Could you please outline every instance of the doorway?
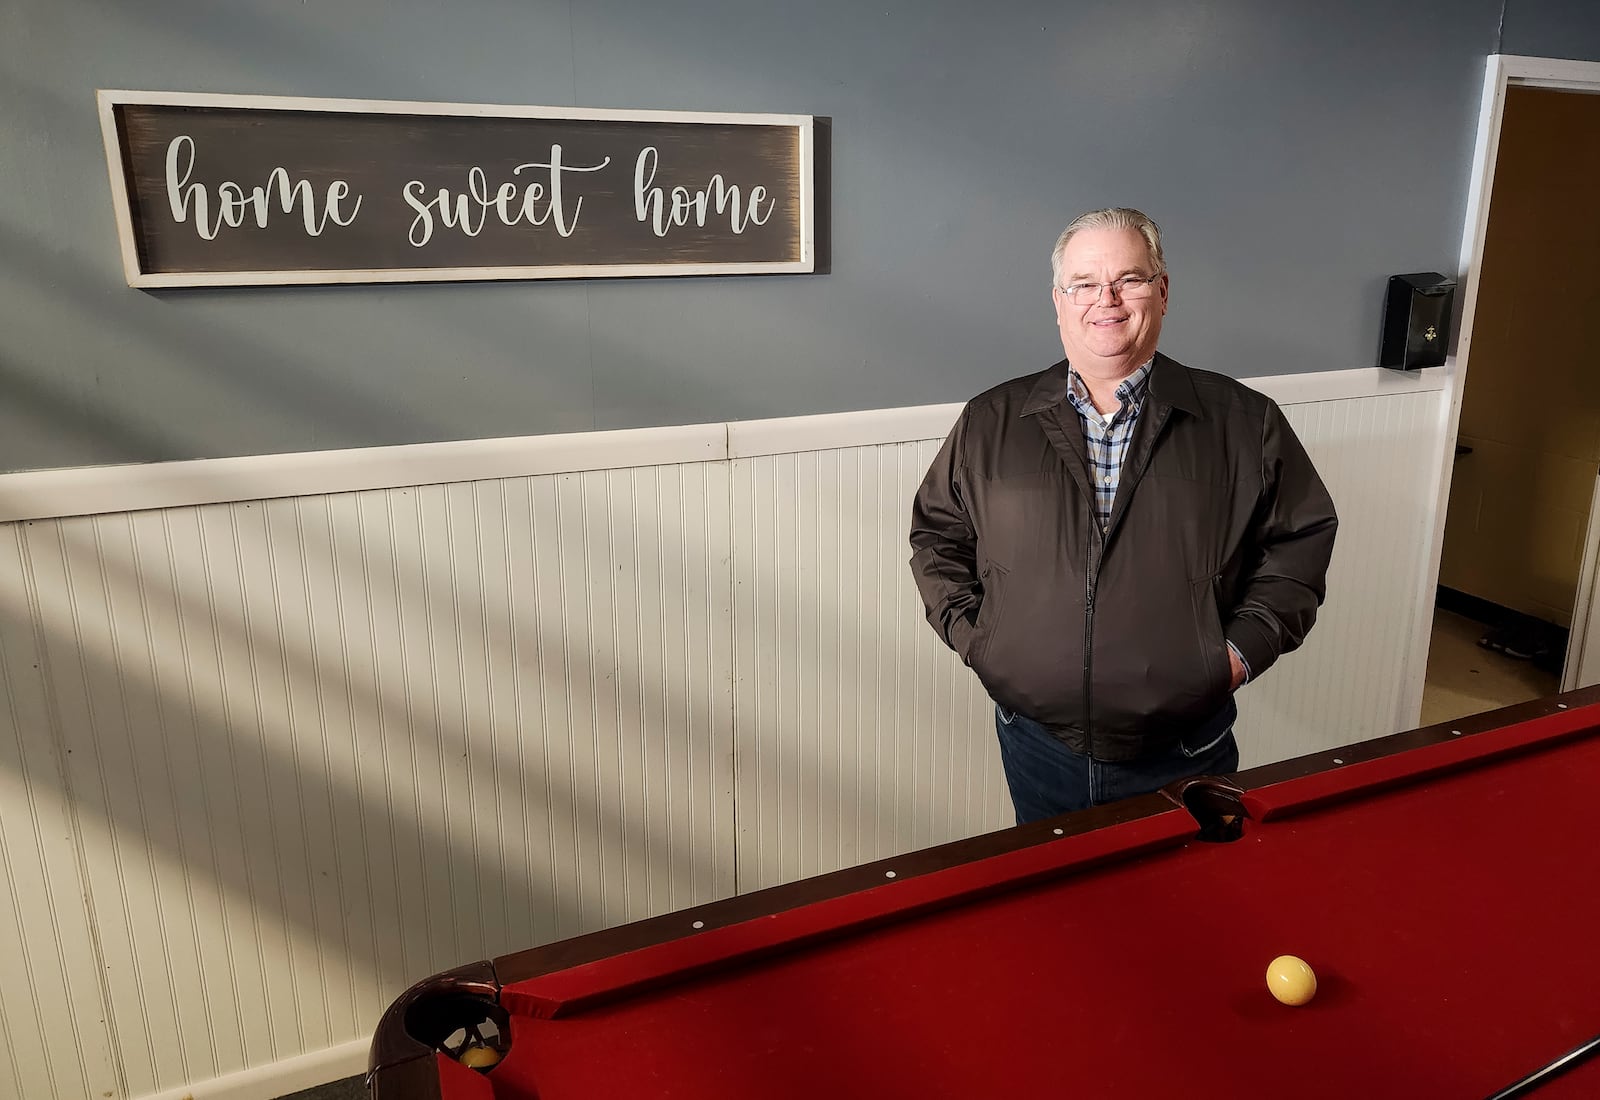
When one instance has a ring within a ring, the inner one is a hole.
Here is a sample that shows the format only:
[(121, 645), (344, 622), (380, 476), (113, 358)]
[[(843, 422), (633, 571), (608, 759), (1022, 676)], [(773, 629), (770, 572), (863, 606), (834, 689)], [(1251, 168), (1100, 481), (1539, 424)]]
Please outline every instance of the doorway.
[(1585, 66), (1594, 84), (1507, 80), (1500, 89), (1499, 124), (1469, 303), (1463, 315), (1457, 385), (1459, 411), (1421, 706), (1421, 724), (1428, 725), (1600, 681), (1600, 644), (1583, 660), (1596, 554), (1591, 514), (1600, 462), (1600, 351), (1583, 331), (1589, 317), (1600, 316), (1600, 280), (1590, 276), (1591, 257), (1600, 252), (1600, 214), (1593, 202), (1600, 166), (1600, 66)]

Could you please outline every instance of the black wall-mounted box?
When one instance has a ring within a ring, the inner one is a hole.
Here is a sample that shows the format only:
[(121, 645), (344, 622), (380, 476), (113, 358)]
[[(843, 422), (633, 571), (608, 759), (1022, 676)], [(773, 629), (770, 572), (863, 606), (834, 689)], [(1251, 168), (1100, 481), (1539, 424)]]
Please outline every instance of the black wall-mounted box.
[(1380, 365), (1391, 369), (1410, 370), (1443, 365), (1445, 361), (1456, 283), (1436, 272), (1390, 276), (1384, 313)]

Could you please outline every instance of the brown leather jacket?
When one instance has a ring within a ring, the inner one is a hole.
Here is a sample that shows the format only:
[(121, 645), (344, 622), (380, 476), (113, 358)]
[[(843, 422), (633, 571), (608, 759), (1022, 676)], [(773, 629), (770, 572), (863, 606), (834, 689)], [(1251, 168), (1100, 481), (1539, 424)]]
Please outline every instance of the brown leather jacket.
[(1122, 469), (1109, 525), (1103, 534), (1096, 519), (1081, 420), (1066, 399), (1068, 363), (1000, 385), (968, 402), (914, 498), (910, 535), (912, 570), (933, 627), (976, 673), (997, 704), (1043, 723), (1074, 749), (1110, 762), (1168, 752), (1184, 733), (1213, 719), (1231, 703), (1227, 642), (1236, 646), (1254, 679), (1303, 641), (1322, 601), (1337, 523), (1333, 502), (1283, 414), (1270, 399), (1226, 376), (1190, 369), (1158, 352)]

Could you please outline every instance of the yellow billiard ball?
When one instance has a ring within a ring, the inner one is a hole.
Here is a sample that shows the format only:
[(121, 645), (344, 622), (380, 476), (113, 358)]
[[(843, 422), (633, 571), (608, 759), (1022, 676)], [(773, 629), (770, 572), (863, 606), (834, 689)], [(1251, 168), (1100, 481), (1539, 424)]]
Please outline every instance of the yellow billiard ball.
[(1267, 985), (1273, 996), (1285, 1005), (1298, 1006), (1308, 1003), (1315, 995), (1317, 988), (1317, 978), (1310, 966), (1296, 956), (1284, 955), (1274, 959), (1266, 970)]
[(498, 1051), (489, 1046), (473, 1045), (462, 1051), (458, 1058), (459, 1063), (474, 1069), (486, 1069), (497, 1064), (501, 1057)]

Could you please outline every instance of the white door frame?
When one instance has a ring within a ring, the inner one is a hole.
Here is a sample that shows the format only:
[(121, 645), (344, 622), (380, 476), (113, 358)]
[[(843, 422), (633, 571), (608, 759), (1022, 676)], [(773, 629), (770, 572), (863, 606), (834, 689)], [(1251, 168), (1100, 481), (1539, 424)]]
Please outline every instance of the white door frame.
[(1597, 477), (1592, 493), (1580, 568), (1576, 599), (1574, 604), (1560, 686), (1562, 692), (1597, 682), (1596, 674), (1600, 659), (1600, 652), (1591, 635), (1596, 625), (1593, 607), (1597, 561), (1600, 557), (1600, 477)]
[(1476, 311), (1478, 287), (1507, 88), (1512, 85), (1600, 93), (1600, 62), (1591, 62), (1492, 54), (1487, 60), (1471, 180), (1458, 271), (1462, 306), (1454, 353), (1446, 362), (1446, 400), (1441, 403), (1441, 446), (1436, 457), (1437, 496), (1434, 509), (1432, 545), (1417, 591), (1411, 654), (1400, 699), (1396, 729), (1407, 729), (1419, 724), (1432, 622), (1445, 530), (1454, 456)]

